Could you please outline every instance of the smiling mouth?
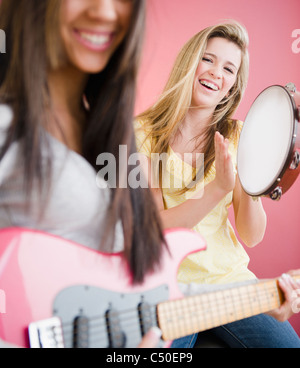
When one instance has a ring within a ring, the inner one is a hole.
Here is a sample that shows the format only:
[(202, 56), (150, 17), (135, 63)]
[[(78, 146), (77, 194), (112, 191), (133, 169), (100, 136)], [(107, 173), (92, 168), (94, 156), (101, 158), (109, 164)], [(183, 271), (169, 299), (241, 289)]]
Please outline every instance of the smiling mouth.
[(80, 42), (93, 49), (100, 50), (109, 47), (113, 39), (114, 34), (109, 32), (90, 32), (83, 30), (77, 30), (79, 29), (75, 30), (75, 34), (77, 38)]
[(110, 35), (104, 35), (98, 34), (100, 35), (83, 32), (78, 32), (81, 38), (82, 38), (87, 41), (96, 46), (101, 46), (108, 43), (110, 41), (111, 37)]
[(200, 84), (210, 90), (215, 91), (219, 91), (219, 87), (213, 83), (210, 82), (205, 80), (199, 80)]

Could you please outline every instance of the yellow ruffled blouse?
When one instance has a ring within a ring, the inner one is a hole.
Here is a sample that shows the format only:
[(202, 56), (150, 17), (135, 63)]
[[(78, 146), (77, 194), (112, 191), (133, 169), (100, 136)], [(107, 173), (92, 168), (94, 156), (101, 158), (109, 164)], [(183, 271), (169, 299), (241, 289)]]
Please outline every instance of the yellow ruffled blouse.
[[(178, 274), (178, 281), (182, 283), (221, 284), (244, 281), (254, 279), (255, 275), (248, 269), (249, 257), (244, 248), (238, 240), (228, 217), (228, 210), (232, 203), (233, 191), (223, 198), (211, 212), (192, 229), (199, 233), (205, 239), (207, 246), (206, 250), (187, 256), (183, 261), (180, 266)], [(184, 178), (185, 182), (194, 175), (196, 169), (185, 162), (169, 147), (167, 154), (168, 158), (163, 168), (162, 191), (165, 210), (178, 205), (196, 193), (193, 189), (183, 194), (178, 194), (178, 184)], [(141, 122), (135, 121), (135, 127), (137, 147), (138, 151), (148, 157), (151, 157), (151, 139), (147, 138), (147, 133), (143, 130)], [(205, 186), (215, 178), (215, 165), (213, 164), (201, 185), (198, 184), (197, 190), (201, 190), (205, 192)], [(230, 142), (229, 149), (233, 162), (236, 174), (237, 151), (238, 141)]]

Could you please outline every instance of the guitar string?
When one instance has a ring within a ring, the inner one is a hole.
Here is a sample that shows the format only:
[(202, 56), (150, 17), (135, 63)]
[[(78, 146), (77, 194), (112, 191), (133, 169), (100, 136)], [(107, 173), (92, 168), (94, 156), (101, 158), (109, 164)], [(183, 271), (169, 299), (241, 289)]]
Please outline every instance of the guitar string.
[[(166, 305), (170, 303), (165, 313), (174, 313), (176, 318), (176, 313), (179, 311), (188, 315), (183, 319), (195, 319), (205, 321), (214, 317), (210, 316), (209, 318), (204, 314), (199, 313), (200, 307), (207, 314), (211, 315), (215, 313), (220, 314), (220, 309), (224, 308), (224, 301), (220, 300), (226, 298), (231, 297), (232, 303), (239, 302), (243, 308), (243, 303), (251, 301), (254, 298), (258, 298), (261, 305), (262, 304), (269, 301), (270, 298), (266, 296), (266, 291), (260, 288), (247, 293), (245, 297), (245, 291), (243, 286), (243, 290), (236, 289), (228, 289), (222, 293), (218, 292), (216, 300), (209, 300), (210, 296), (216, 297), (216, 293), (201, 294), (197, 297), (197, 296), (188, 297), (184, 299), (179, 299), (177, 304), (174, 300), (159, 303)], [(89, 318), (89, 334), (91, 328), (103, 329), (107, 335), (107, 322), (104, 315)], [(125, 310), (118, 312), (118, 316), (123, 316), (122, 321), (122, 326), (124, 329), (124, 319), (130, 324), (132, 320), (139, 321), (138, 312), (136, 308)], [(73, 329), (75, 327), (73, 322), (62, 323), (63, 333), (66, 339), (69, 336), (77, 336)], [(152, 314), (156, 312), (156, 305), (150, 306)], [(231, 294), (233, 290), (237, 291), (238, 293), (242, 291), (244, 295)], [(195, 300), (195, 299), (203, 298), (208, 299), (200, 302)], [(129, 313), (133, 314), (129, 318), (123, 317)], [(273, 290), (274, 286), (269, 284), (269, 289)], [(231, 295), (224, 295), (225, 292), (230, 292)], [(174, 306), (179, 303), (179, 308)], [(196, 313), (199, 315), (190, 316)], [(245, 315), (243, 311), (239, 313)], [(268, 294), (272, 291), (268, 290)], [(71, 328), (71, 332), (67, 330)], [(188, 298), (189, 302), (186, 302)], [(97, 323), (98, 319), (100, 323)], [(236, 313), (236, 311), (231, 313)], [(126, 330), (127, 334), (128, 330)]]
[[(107, 347), (108, 343), (108, 338), (104, 331), (102, 329), (102, 336), (98, 336), (98, 337), (96, 336), (100, 334), (98, 333), (100, 332), (92, 334), (88, 337), (90, 338), (89, 343), (94, 346), (95, 345), (99, 346), (100, 347)], [(184, 331), (177, 337), (180, 337), (186, 335), (186, 332)], [(128, 334), (130, 334), (132, 332), (129, 330), (124, 331)], [(103, 336), (104, 334), (104, 338)], [(136, 333), (136, 330), (135, 331)]]
[[(88, 332), (88, 338), (89, 344), (93, 344), (93, 346), (105, 347), (109, 347), (109, 339), (106, 329), (104, 332), (103, 328), (100, 332)], [(168, 327), (168, 331), (172, 331), (171, 334), (171, 339), (177, 338), (188, 335), (191, 333), (200, 332), (207, 329), (221, 325), (226, 323), (219, 322), (221, 323), (215, 324), (206, 328), (199, 328), (196, 332), (193, 328), (189, 333), (184, 326), (177, 326), (175, 329), (171, 330), (170, 326)], [(130, 336), (135, 333), (135, 337), (139, 330), (139, 326), (136, 328), (132, 327), (132, 328), (121, 330), (125, 335), (123, 336)], [(64, 338), (65, 343), (69, 342), (73, 343), (74, 339), (73, 334), (70, 334), (69, 339), (66, 335)], [(140, 340), (142, 335), (139, 335), (139, 340)], [(103, 333), (100, 335), (101, 331)], [(229, 322), (231, 321), (227, 321), (227, 323)]]
[[(178, 310), (186, 309), (191, 310), (191, 305), (184, 305), (183, 300), (187, 301), (188, 300), (193, 302), (198, 296), (194, 296), (183, 299), (174, 300), (158, 303), (167, 305), (169, 302), (169, 311), (177, 313), (175, 308), (174, 310), (174, 305), (178, 303), (179, 304)], [(196, 308), (202, 307), (202, 309), (209, 310), (211, 314), (215, 310), (211, 308), (211, 304), (216, 305), (218, 310), (220, 305), (223, 307), (223, 301), (221, 301), (222, 304), (218, 305), (218, 299), (224, 299), (224, 297), (228, 298), (229, 297), (224, 295), (218, 294), (219, 298), (215, 300), (204, 300), (206, 301), (201, 300), (202, 303), (197, 302)], [(232, 298), (238, 299), (238, 302), (244, 303), (247, 298), (252, 298), (258, 295), (257, 291), (251, 292), (253, 293), (248, 293), (246, 297), (238, 295), (230, 295), (233, 304), (235, 302)], [(137, 308), (126, 309), (128, 310), (117, 311), (118, 315), (122, 318), (125, 314), (129, 313), (133, 313), (135, 316), (131, 318), (136, 318), (138, 314)], [(105, 320), (103, 326), (107, 324), (105, 315), (99, 315), (88, 319), (92, 323), (101, 319)], [(72, 328), (74, 327), (74, 322), (62, 323), (62, 327), (65, 328), (69, 327)], [(156, 305), (150, 305), (151, 310), (152, 314), (156, 309)], [(265, 296), (265, 291), (262, 291), (263, 297)], [(198, 297), (203, 299), (203, 294)], [(267, 296), (265, 300), (270, 300)], [(210, 297), (206, 294), (207, 299)], [(244, 300), (243, 302), (242, 298), (246, 299)], [(262, 300), (262, 298), (259, 299)]]

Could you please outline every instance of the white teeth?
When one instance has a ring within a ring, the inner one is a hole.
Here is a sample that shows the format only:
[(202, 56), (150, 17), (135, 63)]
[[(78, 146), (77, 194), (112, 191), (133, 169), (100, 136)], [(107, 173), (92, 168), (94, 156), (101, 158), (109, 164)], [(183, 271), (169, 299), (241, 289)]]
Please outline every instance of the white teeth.
[(205, 86), (206, 86), (216, 91), (220, 90), (219, 89), (217, 86), (207, 81), (203, 80), (201, 80), (200, 83)]
[(109, 35), (99, 35), (82, 32), (80, 32), (80, 36), (84, 39), (85, 39), (95, 45), (102, 45), (108, 42), (110, 38)]

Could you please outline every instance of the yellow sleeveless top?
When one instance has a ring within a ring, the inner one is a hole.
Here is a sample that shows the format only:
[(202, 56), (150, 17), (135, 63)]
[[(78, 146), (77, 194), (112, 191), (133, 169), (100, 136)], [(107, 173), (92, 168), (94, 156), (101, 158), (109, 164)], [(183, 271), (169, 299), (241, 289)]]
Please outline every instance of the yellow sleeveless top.
[[(205, 239), (207, 246), (206, 250), (187, 256), (181, 264), (178, 273), (178, 281), (182, 283), (190, 283), (192, 282), (204, 284), (226, 283), (237, 282), (254, 279), (255, 275), (248, 269), (249, 257), (245, 250), (238, 240), (228, 217), (228, 210), (232, 203), (233, 192), (231, 192), (219, 202), (217, 206), (202, 220), (192, 229), (199, 233)], [(163, 200), (165, 209), (171, 208), (180, 204), (195, 193), (192, 189), (182, 195), (178, 193), (176, 182), (181, 178), (191, 177), (192, 173), (195, 168), (186, 163), (169, 147), (167, 154), (168, 158), (167, 163), (163, 167), (167, 172), (168, 183), (172, 185), (162, 185)], [(139, 152), (149, 157), (151, 156), (151, 138), (147, 138), (147, 133), (143, 130), (141, 122), (135, 121), (135, 128), (137, 148)], [(215, 165), (213, 164), (210, 170), (204, 179), (203, 186), (199, 185), (199, 190), (205, 190), (205, 186), (215, 178)], [(229, 148), (236, 174), (237, 147), (238, 142), (230, 142)]]

